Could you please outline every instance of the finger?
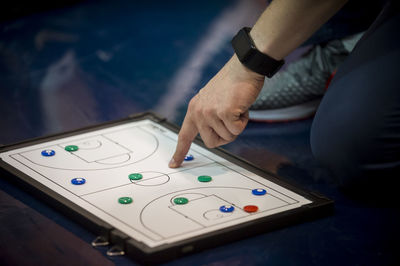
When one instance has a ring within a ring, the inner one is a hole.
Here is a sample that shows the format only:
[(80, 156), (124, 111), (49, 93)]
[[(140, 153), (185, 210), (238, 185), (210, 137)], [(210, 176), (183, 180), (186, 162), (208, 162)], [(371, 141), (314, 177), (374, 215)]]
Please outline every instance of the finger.
[(249, 116), (248, 111), (244, 112), (244, 113), (236, 115), (232, 114), (231, 116), (224, 120), (223, 121), (227, 129), (233, 134), (237, 136), (238, 135), (244, 130), (248, 122), (249, 118)]
[(223, 121), (218, 118), (217, 118), (210, 120), (210, 126), (215, 132), (219, 137), (229, 142), (230, 142), (234, 140), (236, 136), (229, 131), (225, 125)]
[(228, 143), (231, 141), (228, 141), (222, 138), (210, 127), (206, 125), (204, 126), (199, 127), (199, 132), (202, 139), (207, 148), (214, 148)]
[(170, 162), (169, 163), (169, 167), (174, 168), (176, 168), (180, 166), (189, 150), (192, 142), (198, 133), (197, 127), (196, 126), (188, 115), (186, 115), (180, 131), (178, 137), (178, 141), (176, 149), (174, 154)]

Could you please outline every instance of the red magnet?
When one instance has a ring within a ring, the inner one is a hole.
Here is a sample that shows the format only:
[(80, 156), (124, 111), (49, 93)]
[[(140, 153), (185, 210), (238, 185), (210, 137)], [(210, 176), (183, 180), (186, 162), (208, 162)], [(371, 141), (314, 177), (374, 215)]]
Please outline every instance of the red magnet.
[(244, 211), (248, 212), (249, 213), (257, 212), (258, 211), (258, 207), (254, 205), (248, 205), (244, 207)]

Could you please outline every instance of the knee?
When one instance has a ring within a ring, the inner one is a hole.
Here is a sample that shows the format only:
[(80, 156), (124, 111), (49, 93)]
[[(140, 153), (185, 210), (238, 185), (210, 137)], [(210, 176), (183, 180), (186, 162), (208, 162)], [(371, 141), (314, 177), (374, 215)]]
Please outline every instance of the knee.
[(315, 159), (322, 165), (330, 169), (334, 174), (340, 186), (347, 186), (357, 181), (361, 177), (362, 162), (364, 161), (365, 153), (365, 145), (361, 144), (362, 141), (358, 133), (359, 129), (355, 128), (350, 119), (332, 119), (328, 116), (319, 116), (317, 115), (314, 120), (311, 131), (310, 140), (312, 152)]
[[(400, 143), (400, 139), (396, 140), (395, 146), (392, 142), (386, 143), (385, 135), (375, 128), (361, 121), (348, 112), (347, 117), (335, 115), (333, 120), (332, 113), (323, 113), (323, 115), (316, 115), (312, 126), (310, 140), (313, 155), (318, 162), (331, 170), (338, 180), (338, 184), (342, 187), (350, 187), (361, 184), (365, 185), (376, 183), (376, 180), (385, 180), (389, 182), (393, 180), (400, 172), (400, 152), (398, 148)], [(337, 119), (337, 117), (342, 117), (342, 119)]]

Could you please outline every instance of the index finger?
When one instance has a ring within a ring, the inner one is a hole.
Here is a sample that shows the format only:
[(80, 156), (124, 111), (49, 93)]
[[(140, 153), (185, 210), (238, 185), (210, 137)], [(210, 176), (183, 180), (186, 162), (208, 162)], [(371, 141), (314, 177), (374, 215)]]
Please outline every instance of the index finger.
[(169, 167), (174, 168), (176, 168), (180, 166), (189, 150), (192, 142), (197, 135), (198, 134), (198, 130), (196, 126), (189, 116), (186, 115), (180, 131), (178, 137), (178, 141), (177, 145), (176, 150), (170, 162), (169, 163)]

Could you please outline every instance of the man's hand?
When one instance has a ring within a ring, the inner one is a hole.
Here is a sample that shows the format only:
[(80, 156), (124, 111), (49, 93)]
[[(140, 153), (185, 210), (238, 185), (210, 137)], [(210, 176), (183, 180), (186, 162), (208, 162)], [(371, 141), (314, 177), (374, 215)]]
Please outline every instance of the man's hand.
[[(186, 116), (179, 134), (177, 147), (169, 166), (173, 168), (180, 166), (194, 139), (199, 132), (207, 147), (211, 148), (226, 144), (234, 140), (244, 129), (248, 121), (248, 109), (256, 99), (263, 85), (264, 77), (245, 68), (234, 55), (229, 61), (190, 102)], [(305, 0), (301, 1), (283, 0), (273, 0), (255, 24), (250, 33), (256, 47), (262, 52), (277, 60), (284, 58), (313, 34), (316, 30), (339, 10), (348, 0)]]
[(208, 148), (214, 148), (228, 143), (234, 140), (244, 129), (248, 121), (248, 110), (251, 105), (256, 99), (264, 83), (264, 77), (245, 68), (234, 55), (222, 69), (210, 80), (206, 86), (199, 91), (191, 100), (178, 137), (178, 142), (175, 153), (169, 164), (169, 167), (175, 168), (180, 166), (190, 148), (192, 142), (199, 132), (203, 141)]

